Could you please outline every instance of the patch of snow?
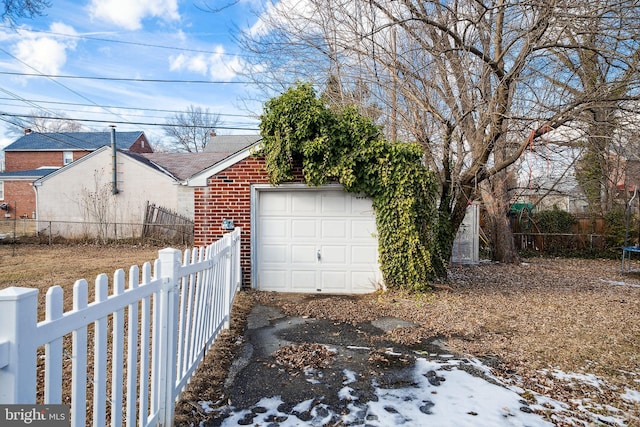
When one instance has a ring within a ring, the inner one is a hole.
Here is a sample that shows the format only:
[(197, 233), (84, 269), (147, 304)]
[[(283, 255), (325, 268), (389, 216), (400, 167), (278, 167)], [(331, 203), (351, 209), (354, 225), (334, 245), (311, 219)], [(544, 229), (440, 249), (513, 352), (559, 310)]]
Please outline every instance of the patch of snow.
[(353, 350), (371, 350), (371, 348), (370, 347), (354, 346), (347, 346), (348, 349)]
[(640, 288), (640, 285), (623, 282), (617, 281), (608, 280), (604, 279), (600, 279), (600, 281), (606, 283), (617, 286), (624, 286), (636, 288)]
[[(603, 384), (603, 380), (599, 377), (593, 374), (566, 373), (557, 369), (556, 369), (549, 373), (555, 378), (569, 383), (573, 383), (577, 382), (589, 385), (600, 390)], [(540, 371), (546, 374), (550, 372), (545, 369)]]
[(358, 400), (358, 397), (353, 395), (354, 389), (350, 387), (346, 386), (348, 387), (343, 387), (338, 393), (338, 398), (341, 400), (354, 401)]
[(629, 401), (634, 402), (639, 402), (640, 404), (640, 392), (632, 389), (626, 388), (625, 393), (620, 396), (622, 398)]
[[(340, 399), (352, 401), (347, 405), (347, 413), (334, 413), (323, 403), (314, 405), (314, 401), (307, 400), (295, 406), (291, 413), (280, 412), (277, 408), (283, 403), (280, 397), (263, 398), (257, 405), (259, 411), (246, 410), (234, 412), (222, 422), (222, 426), (237, 426), (239, 421), (247, 422), (249, 416), (251, 425), (267, 425), (275, 419), (281, 427), (305, 425), (310, 426), (320, 426), (328, 424), (383, 426), (401, 425), (408, 426), (429, 425), (462, 427), (467, 426), (526, 426), (530, 427), (553, 426), (531, 410), (517, 393), (507, 387), (495, 384), (461, 369), (471, 364), (482, 372), (489, 372), (479, 361), (457, 360), (440, 361), (418, 358), (414, 367), (413, 378), (414, 385), (402, 388), (388, 389), (374, 387), (377, 400), (365, 402), (357, 400), (352, 387), (344, 387), (337, 392)], [(436, 371), (439, 381), (432, 383), (429, 377)], [(348, 379), (356, 377), (356, 373), (345, 371), (345, 375)], [(303, 421), (297, 415), (304, 413), (311, 415)]]
[(348, 369), (344, 369), (343, 372), (344, 375), (346, 379), (343, 381), (343, 385), (346, 385), (352, 383), (356, 381), (356, 373)]

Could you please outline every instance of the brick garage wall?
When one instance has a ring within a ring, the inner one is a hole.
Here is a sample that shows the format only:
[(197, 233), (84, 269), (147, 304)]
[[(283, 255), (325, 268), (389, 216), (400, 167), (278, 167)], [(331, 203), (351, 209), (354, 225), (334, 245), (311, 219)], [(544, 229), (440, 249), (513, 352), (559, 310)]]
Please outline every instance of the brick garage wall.
[[(1, 202), (10, 204), (10, 212), (11, 218), (21, 217), (27, 216), (28, 218), (32, 218), (35, 211), (35, 192), (31, 180), (4, 180), (4, 187), (5, 199)], [(5, 215), (6, 211), (0, 211), (0, 215)]]
[[(5, 171), (9, 172), (16, 171), (31, 170), (46, 166), (50, 166), (59, 167), (63, 166), (63, 151), (33, 151), (15, 152), (9, 151), (5, 153)], [(73, 151), (73, 157), (74, 161), (90, 153), (88, 151)]]
[(222, 220), (227, 219), (233, 219), (235, 227), (242, 227), (241, 260), (244, 281), (243, 286), (250, 286), (251, 276), (251, 230), (250, 226), (251, 214), (251, 184), (260, 184), (269, 183), (263, 159), (251, 156), (208, 178), (208, 187), (195, 187), (194, 198), (194, 242), (196, 246), (207, 245), (221, 238), (226, 231), (222, 229)]

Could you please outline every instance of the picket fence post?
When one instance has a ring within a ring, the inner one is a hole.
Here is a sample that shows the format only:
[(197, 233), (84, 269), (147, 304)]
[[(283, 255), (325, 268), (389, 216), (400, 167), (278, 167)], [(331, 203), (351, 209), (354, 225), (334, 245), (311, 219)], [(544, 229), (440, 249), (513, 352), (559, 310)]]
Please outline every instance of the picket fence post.
[(37, 334), (37, 301), (38, 289), (15, 287), (10, 287), (0, 291), (0, 385), (0, 404), (36, 404)]
[(160, 299), (160, 310), (161, 328), (159, 348), (159, 358), (160, 376), (158, 385), (159, 401), (159, 412), (158, 425), (164, 427), (173, 425), (174, 405), (175, 400), (174, 393), (177, 372), (175, 357), (177, 350), (179, 291), (180, 280), (179, 271), (181, 264), (181, 251), (173, 248), (167, 248), (159, 251), (160, 273), (163, 282)]

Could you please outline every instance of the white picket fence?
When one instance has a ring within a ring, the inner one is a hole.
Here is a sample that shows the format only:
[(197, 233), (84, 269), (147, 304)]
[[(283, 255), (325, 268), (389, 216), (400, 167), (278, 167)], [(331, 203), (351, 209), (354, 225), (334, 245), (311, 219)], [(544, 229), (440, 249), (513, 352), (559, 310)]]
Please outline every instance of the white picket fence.
[[(73, 292), (73, 309), (63, 312), (63, 289), (57, 285), (47, 290), (45, 320), (38, 322), (37, 289), (11, 287), (0, 291), (0, 404), (64, 404), (62, 395), (63, 381), (68, 382), (69, 363), (71, 376), (71, 426), (105, 426), (109, 418), (111, 426), (172, 426), (176, 401), (210, 346), (223, 328), (228, 327), (233, 299), (241, 284), (240, 255), (240, 228), (211, 245), (183, 252), (169, 248), (160, 250), (152, 270), (150, 263), (130, 268), (126, 290), (124, 270), (114, 272), (112, 293), (108, 296), (108, 276), (102, 273), (95, 279), (95, 300), (88, 303), (88, 283), (83, 279), (75, 282)], [(44, 345), (44, 396), (42, 402), (37, 402), (38, 379), (38, 349)], [(93, 351), (93, 366), (87, 362), (91, 347)]]

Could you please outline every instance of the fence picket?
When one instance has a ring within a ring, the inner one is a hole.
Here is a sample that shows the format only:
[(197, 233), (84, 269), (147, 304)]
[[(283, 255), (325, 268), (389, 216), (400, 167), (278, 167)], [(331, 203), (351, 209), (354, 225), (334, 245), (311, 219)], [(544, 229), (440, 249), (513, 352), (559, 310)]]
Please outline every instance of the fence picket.
[[(140, 355), (139, 386), (139, 411), (138, 416), (141, 425), (146, 425), (146, 417), (150, 399), (148, 395), (149, 380), (150, 374), (150, 365), (148, 357), (150, 349), (150, 345), (149, 341), (151, 337), (151, 298), (147, 296), (141, 299)], [(147, 262), (143, 265), (142, 272), (142, 287), (151, 282), (151, 264)]]
[[(138, 326), (139, 319), (138, 312), (138, 301), (128, 305), (128, 322), (127, 345), (127, 391), (130, 398), (132, 390), (136, 390), (137, 380), (138, 354), (138, 335), (139, 337)], [(126, 423), (127, 427), (137, 426), (136, 399), (127, 398), (126, 403)], [(129, 289), (133, 290), (138, 287), (139, 279), (139, 268), (136, 266), (131, 266), (129, 272)]]
[[(138, 266), (132, 266), (128, 273), (128, 285), (125, 290), (125, 271), (117, 270), (113, 276), (113, 294), (109, 295), (108, 277), (104, 274), (96, 276), (94, 302), (88, 303), (88, 283), (83, 279), (75, 282), (73, 288), (73, 309), (64, 313), (62, 287), (53, 287), (47, 291), (45, 320), (37, 322), (37, 291), (24, 288), (10, 288), (0, 291), (0, 387), (0, 403), (36, 403), (36, 353), (39, 346), (45, 345), (44, 403), (58, 403), (62, 401), (64, 357), (64, 337), (71, 333), (71, 426), (85, 426), (88, 410), (92, 410), (91, 423), (95, 426), (105, 426), (109, 404), (111, 426), (172, 426), (175, 402), (210, 346), (229, 319), (233, 297), (237, 289), (236, 273), (239, 269), (239, 243), (240, 229), (236, 230), (214, 244), (182, 253), (175, 249), (162, 249), (154, 264), (144, 263), (141, 275)], [(87, 401), (88, 347), (93, 344), (92, 402)], [(93, 338), (89, 344), (88, 328), (93, 327)], [(107, 391), (109, 368), (111, 372), (111, 389)]]
[[(58, 404), (62, 403), (62, 375), (63, 353), (63, 338), (61, 337), (45, 344), (45, 377), (44, 402), (48, 404)], [(47, 290), (46, 299), (46, 309), (45, 319), (49, 321), (55, 321), (63, 316), (63, 289), (59, 286), (54, 286)]]
[[(94, 426), (106, 419), (106, 408), (107, 394), (106, 390), (107, 378), (107, 335), (108, 321), (107, 317), (103, 317), (94, 321), (94, 368), (93, 391), (93, 424)], [(101, 274), (96, 277), (95, 284), (95, 295), (94, 299), (96, 304), (102, 304), (106, 302), (108, 297), (108, 278), (106, 274)]]
[[(72, 413), (71, 415), (72, 427), (83, 427), (86, 423), (86, 394), (87, 372), (87, 325), (75, 329), (72, 333), (72, 396), (71, 401)], [(82, 279), (75, 282), (73, 292), (73, 310), (78, 311), (86, 309), (88, 301), (88, 285), (86, 280)]]

